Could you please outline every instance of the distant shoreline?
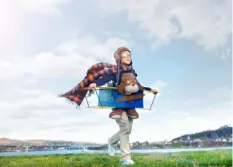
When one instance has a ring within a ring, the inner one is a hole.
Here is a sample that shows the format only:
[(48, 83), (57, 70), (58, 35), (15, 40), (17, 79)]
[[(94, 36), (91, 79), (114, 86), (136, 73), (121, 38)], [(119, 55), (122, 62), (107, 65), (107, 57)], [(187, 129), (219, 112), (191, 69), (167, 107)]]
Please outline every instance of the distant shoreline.
[[(26, 156), (35, 155), (54, 155), (61, 154), (59, 155), (72, 154), (81, 154), (85, 153), (90, 154), (107, 153), (107, 150), (49, 150), (47, 151), (38, 151), (20, 152), (2, 152), (1, 151), (0, 156), (21, 156), (28, 155)], [(131, 152), (134, 153), (170, 153), (187, 152), (206, 151), (225, 150), (232, 150), (232, 147), (214, 147), (210, 148), (175, 148), (167, 149), (163, 148), (159, 149), (132, 149)], [(120, 153), (118, 149), (116, 152), (119, 153)]]

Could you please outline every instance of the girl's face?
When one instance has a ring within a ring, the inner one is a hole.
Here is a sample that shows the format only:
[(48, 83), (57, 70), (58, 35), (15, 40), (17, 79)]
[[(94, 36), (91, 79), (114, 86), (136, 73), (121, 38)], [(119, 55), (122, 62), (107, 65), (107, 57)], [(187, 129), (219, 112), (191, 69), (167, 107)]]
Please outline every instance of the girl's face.
[(121, 64), (129, 65), (131, 62), (131, 53), (128, 51), (124, 51), (126, 52), (122, 52), (121, 57)]

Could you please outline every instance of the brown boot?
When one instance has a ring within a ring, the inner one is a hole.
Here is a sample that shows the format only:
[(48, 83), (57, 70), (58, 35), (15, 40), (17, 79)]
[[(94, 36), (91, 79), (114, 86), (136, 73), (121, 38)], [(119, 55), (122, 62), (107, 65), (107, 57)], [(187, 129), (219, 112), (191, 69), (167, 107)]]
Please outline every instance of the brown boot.
[(115, 119), (121, 118), (122, 112), (124, 110), (118, 109), (113, 109), (111, 113), (109, 115), (110, 118)]
[(135, 109), (128, 109), (127, 111), (127, 115), (132, 118), (134, 119), (138, 119), (139, 117), (139, 115)]

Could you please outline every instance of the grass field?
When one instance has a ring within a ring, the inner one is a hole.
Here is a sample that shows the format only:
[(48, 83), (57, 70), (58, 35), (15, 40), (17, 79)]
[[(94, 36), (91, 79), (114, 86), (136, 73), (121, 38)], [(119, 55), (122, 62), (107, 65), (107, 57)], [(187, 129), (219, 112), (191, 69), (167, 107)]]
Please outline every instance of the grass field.
[[(232, 150), (219, 150), (217, 151), (208, 151), (192, 152), (170, 153), (136, 153), (132, 154), (132, 159), (137, 163), (134, 165), (131, 167), (200, 167), (209, 166), (214, 167), (218, 166), (225, 167), (232, 167)], [(119, 167), (121, 166), (119, 162), (120, 158), (120, 154), (118, 154), (114, 157), (110, 157), (106, 154), (70, 154), (68, 155), (62, 155), (26, 156), (20, 156), (0, 157), (0, 167)]]

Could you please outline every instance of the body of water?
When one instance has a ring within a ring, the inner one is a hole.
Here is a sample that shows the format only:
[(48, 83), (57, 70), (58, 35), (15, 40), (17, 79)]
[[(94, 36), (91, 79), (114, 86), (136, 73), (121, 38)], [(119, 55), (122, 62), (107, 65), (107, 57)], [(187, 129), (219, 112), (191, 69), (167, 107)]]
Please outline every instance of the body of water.
[[(53, 150), (49, 151), (38, 151), (20, 152), (2, 152), (1, 151), (0, 156), (14, 156), (31, 155), (44, 155), (63, 154), (73, 154), (88, 153), (92, 154), (99, 153), (107, 153), (107, 150)], [(229, 150), (233, 148), (231, 147), (217, 147), (213, 148), (186, 148), (168, 149), (134, 149), (130, 151), (133, 153), (165, 153), (180, 152), (189, 151), (187, 152), (200, 151), (205, 151), (224, 150)], [(116, 153), (120, 153), (120, 150), (117, 150)]]

